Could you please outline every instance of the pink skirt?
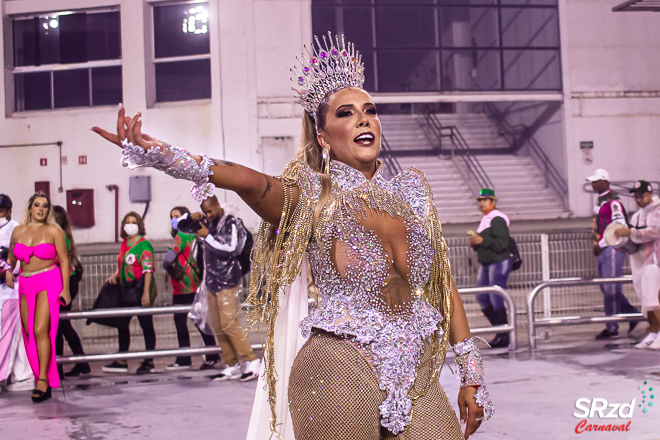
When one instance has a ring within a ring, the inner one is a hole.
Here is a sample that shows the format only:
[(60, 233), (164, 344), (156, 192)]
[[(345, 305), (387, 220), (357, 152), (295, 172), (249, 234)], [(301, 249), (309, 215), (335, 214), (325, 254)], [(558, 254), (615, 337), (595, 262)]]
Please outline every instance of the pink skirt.
[(50, 314), (50, 322), (49, 339), (51, 343), (51, 354), (47, 372), (48, 384), (53, 388), (58, 388), (60, 384), (60, 378), (57, 370), (55, 344), (59, 320), (59, 310), (60, 306), (59, 297), (63, 289), (61, 272), (58, 266), (53, 266), (52, 269), (31, 276), (19, 275), (19, 281), (18, 285), (19, 295), (25, 297), (28, 309), (28, 332), (23, 326), (23, 336), (29, 363), (35, 377), (35, 385), (39, 377), (40, 368), (36, 341), (34, 335), (34, 320), (37, 295), (42, 292), (46, 292)]

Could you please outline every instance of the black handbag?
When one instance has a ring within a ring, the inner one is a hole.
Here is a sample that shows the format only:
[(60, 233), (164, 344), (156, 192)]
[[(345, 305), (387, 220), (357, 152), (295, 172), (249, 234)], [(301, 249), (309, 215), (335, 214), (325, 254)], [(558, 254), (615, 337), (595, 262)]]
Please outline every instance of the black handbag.
[(509, 250), (511, 254), (512, 258), (512, 271), (516, 271), (520, 269), (523, 263), (523, 261), (521, 257), (516, 243), (514, 239), (510, 236), (509, 243)]
[(177, 256), (172, 263), (165, 266), (165, 270), (172, 279), (178, 282), (182, 280), (185, 275), (185, 270), (179, 261)]
[(144, 275), (138, 279), (121, 284), (120, 307), (140, 307), (142, 304), (142, 298), (144, 291)]
[[(92, 307), (93, 310), (102, 309), (110, 309), (120, 307), (121, 297), (121, 287), (118, 283), (114, 284), (105, 281)], [(112, 317), (110, 318), (89, 318), (86, 322), (87, 325), (94, 323), (116, 328), (125, 328), (130, 321), (131, 317)]]

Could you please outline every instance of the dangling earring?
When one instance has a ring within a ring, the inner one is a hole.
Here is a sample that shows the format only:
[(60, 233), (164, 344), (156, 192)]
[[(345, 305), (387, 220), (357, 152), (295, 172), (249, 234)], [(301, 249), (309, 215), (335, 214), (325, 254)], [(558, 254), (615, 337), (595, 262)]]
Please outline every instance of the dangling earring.
[(322, 159), (323, 173), (328, 174), (330, 174), (330, 148), (329, 146), (327, 147), (323, 147), (322, 150)]

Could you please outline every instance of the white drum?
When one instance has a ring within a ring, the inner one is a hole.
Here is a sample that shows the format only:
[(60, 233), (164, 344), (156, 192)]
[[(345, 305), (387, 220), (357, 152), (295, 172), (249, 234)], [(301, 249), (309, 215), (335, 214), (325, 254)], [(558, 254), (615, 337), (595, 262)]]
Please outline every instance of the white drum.
[(628, 237), (617, 237), (614, 235), (614, 231), (622, 228), (626, 228), (626, 226), (622, 224), (618, 223), (612, 223), (604, 230), (604, 239), (607, 244), (626, 254), (632, 254), (636, 253), (639, 249), (639, 245), (635, 243)]

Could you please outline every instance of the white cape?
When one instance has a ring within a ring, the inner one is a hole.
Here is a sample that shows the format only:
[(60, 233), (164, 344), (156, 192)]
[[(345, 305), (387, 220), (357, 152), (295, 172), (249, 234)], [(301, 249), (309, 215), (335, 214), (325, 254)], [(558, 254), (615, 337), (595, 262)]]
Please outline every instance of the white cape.
[[(295, 440), (292, 423), (288, 408), (288, 384), (291, 367), (298, 352), (306, 340), (301, 334), (298, 323), (308, 315), (307, 260), (303, 259), (301, 272), (289, 288), (285, 289), (285, 294), (280, 296), (280, 309), (276, 320), (274, 336), (275, 369), (277, 374), (276, 391), (276, 409), (278, 430), (283, 440)], [(270, 429), (271, 411), (270, 406), (267, 401), (268, 395), (264, 374), (264, 364), (262, 363), (260, 374), (255, 395), (247, 436), (247, 440), (268, 440), (272, 434)]]

